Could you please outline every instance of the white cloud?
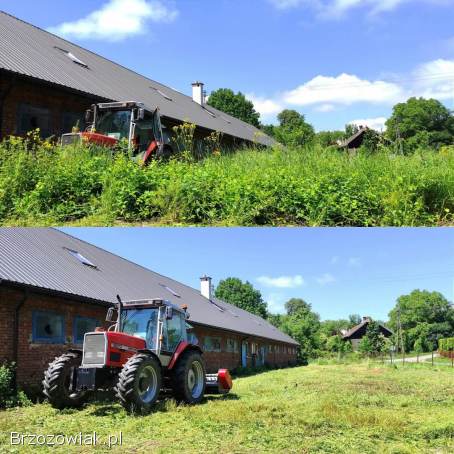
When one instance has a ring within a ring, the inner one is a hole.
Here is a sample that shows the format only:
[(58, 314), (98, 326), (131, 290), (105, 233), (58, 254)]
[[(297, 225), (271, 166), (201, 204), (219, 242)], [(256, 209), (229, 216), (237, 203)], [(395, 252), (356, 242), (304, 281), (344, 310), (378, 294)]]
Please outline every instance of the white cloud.
[(373, 15), (394, 10), (403, 3), (419, 3), (423, 2), (433, 4), (449, 4), (449, 0), (444, 1), (442, 0), (268, 0), (277, 10), (288, 10), (304, 6), (310, 7), (318, 12), (321, 17), (328, 18), (337, 18), (343, 16), (350, 10), (361, 8), (366, 9)]
[(340, 256), (333, 256), (330, 261), (331, 264), (335, 264), (338, 263), (340, 258), (338, 257)]
[(317, 76), (293, 90), (284, 93), (283, 97), (286, 103), (291, 105), (302, 106), (324, 103), (334, 104), (349, 105), (360, 102), (379, 104), (387, 103), (392, 104), (402, 99), (404, 95), (402, 89), (397, 84), (379, 80), (375, 81), (366, 80), (350, 74), (343, 73), (337, 76)]
[(361, 265), (361, 259), (358, 257), (350, 257), (348, 260), (348, 265), (352, 267), (357, 267)]
[[(394, 76), (392, 81), (363, 79), (356, 75), (344, 73), (334, 76), (318, 75), (306, 82), (291, 90), (283, 91), (270, 97), (251, 95), (247, 97), (255, 103), (256, 108), (262, 115), (269, 117), (286, 108), (311, 107), (315, 112), (330, 113), (340, 107), (346, 107), (361, 103), (375, 105), (391, 106), (398, 102), (403, 102), (412, 96), (428, 98), (432, 97), (441, 101), (451, 100), (454, 96), (454, 60), (438, 59), (421, 64), (406, 74)], [(384, 130), (385, 117), (352, 119), (351, 123), (365, 125), (378, 130)]]
[(377, 117), (375, 118), (361, 119), (353, 120), (349, 123), (351, 124), (359, 126), (367, 126), (372, 129), (374, 129), (378, 131), (382, 131), (386, 130), (385, 123), (387, 119), (386, 117)]
[(267, 116), (274, 115), (278, 113), (283, 110), (283, 106), (279, 103), (271, 99), (267, 99), (262, 97), (257, 97), (253, 93), (249, 94), (246, 94), (246, 98), (251, 101), (254, 105), (255, 110), (259, 112), (261, 116)]
[(315, 108), (316, 111), (321, 112), (330, 112), (334, 110), (335, 110), (335, 106), (332, 104), (323, 104)]
[(323, 286), (336, 282), (336, 280), (334, 276), (329, 273), (326, 273), (321, 276), (316, 278), (316, 280), (318, 284)]
[(275, 293), (273, 293), (268, 295), (264, 298), (267, 303), (268, 309), (271, 313), (285, 313), (285, 303), (287, 300), (283, 295)]
[(419, 65), (413, 73), (414, 81), (413, 91), (415, 95), (422, 96), (426, 98), (435, 98), (441, 100), (453, 99), (454, 95), (454, 60), (439, 59)]
[(119, 41), (131, 36), (141, 34), (146, 32), (146, 21), (161, 22), (171, 22), (177, 17), (178, 11), (172, 7), (166, 5), (160, 0), (111, 0), (99, 9), (78, 20), (63, 23), (54, 27), (49, 28), (48, 31), (67, 38), (72, 37), (82, 39), (97, 39), (111, 41)]
[(294, 8), (299, 6), (303, 4), (305, 2), (302, 0), (270, 0), (268, 1), (278, 9), (283, 10)]
[(267, 287), (284, 288), (293, 288), (303, 286), (306, 284), (302, 276), (298, 275), (293, 276), (283, 276), (277, 277), (261, 276), (257, 278), (258, 282)]

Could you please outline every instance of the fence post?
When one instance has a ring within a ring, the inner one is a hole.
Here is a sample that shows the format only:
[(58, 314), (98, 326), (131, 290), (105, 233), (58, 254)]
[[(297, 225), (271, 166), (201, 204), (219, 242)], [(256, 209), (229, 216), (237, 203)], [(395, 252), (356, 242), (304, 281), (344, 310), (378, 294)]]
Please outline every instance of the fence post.
[(432, 356), (431, 358), (432, 368), (434, 364), (434, 352), (432, 349)]

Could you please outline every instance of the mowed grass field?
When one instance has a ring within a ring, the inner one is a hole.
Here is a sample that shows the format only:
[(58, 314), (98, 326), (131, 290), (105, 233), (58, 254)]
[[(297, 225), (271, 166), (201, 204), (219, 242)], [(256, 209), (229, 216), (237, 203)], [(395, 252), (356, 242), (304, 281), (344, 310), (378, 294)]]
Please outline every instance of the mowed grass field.
[[(81, 410), (56, 411), (47, 404), (43, 404), (0, 412), (0, 452), (32, 452), (36, 447), (11, 447), (10, 442), (10, 431), (32, 434), (71, 434), (97, 432), (99, 439), (96, 452), (132, 453), (159, 452), (303, 452), (344, 453), (454, 453), (454, 371), (448, 367), (431, 368), (425, 365), (408, 365), (396, 368), (378, 364), (329, 365), (323, 366), (314, 364), (309, 366), (272, 371), (235, 380), (233, 392), (227, 396), (208, 397), (204, 403), (195, 407), (177, 406), (172, 399), (163, 400), (157, 407), (155, 412), (146, 417), (128, 416), (118, 404), (107, 402), (91, 403)], [(39, 452), (93, 452), (91, 447), (66, 446), (62, 448), (41, 448)], [(108, 449), (105, 444), (107, 437), (120, 431), (123, 437), (123, 446)]]

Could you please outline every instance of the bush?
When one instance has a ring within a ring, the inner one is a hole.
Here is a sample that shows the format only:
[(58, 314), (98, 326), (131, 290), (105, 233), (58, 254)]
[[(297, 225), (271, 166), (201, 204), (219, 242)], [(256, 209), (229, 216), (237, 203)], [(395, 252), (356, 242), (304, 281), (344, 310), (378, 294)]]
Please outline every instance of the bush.
[(442, 351), (453, 351), (454, 349), (454, 337), (450, 337), (452, 338), (448, 338), (440, 339), (439, 342), (439, 350)]
[(9, 408), (17, 406), (23, 406), (31, 404), (29, 400), (23, 391), (18, 390), (18, 391), (15, 390), (14, 381), (14, 365), (10, 364), (5, 364), (0, 366), (0, 408)]
[(326, 225), (330, 226), (443, 225), (453, 222), (454, 204), (454, 151), (448, 146), (437, 152), (426, 150), (407, 156), (396, 156), (386, 150), (354, 156), (318, 146), (266, 150), (250, 149), (224, 155), (217, 153), (203, 160), (172, 159), (168, 162), (155, 161), (146, 167), (139, 165), (123, 152), (79, 145), (63, 148), (45, 143), (34, 143), (14, 138), (0, 143), (0, 222), (4, 224), (27, 224), (40, 225), (70, 223), (85, 219), (99, 219), (103, 225), (117, 221), (228, 225)]

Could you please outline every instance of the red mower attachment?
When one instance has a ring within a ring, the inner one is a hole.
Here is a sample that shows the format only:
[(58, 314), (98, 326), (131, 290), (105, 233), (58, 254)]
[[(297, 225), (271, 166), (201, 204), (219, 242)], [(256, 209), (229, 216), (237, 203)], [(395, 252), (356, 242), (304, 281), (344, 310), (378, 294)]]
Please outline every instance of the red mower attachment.
[(226, 369), (219, 369), (217, 374), (206, 374), (206, 394), (225, 394), (229, 393), (233, 385), (232, 379), (228, 370)]

